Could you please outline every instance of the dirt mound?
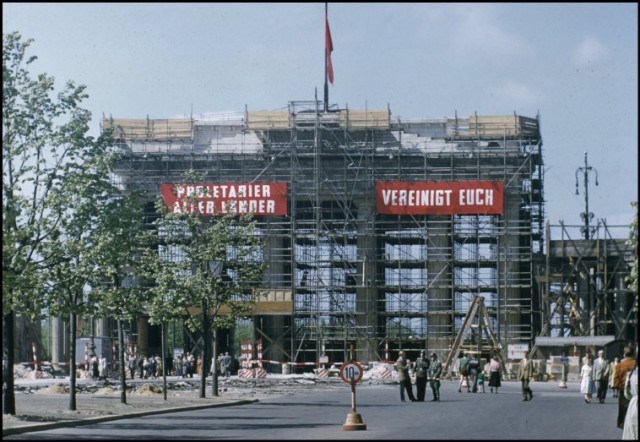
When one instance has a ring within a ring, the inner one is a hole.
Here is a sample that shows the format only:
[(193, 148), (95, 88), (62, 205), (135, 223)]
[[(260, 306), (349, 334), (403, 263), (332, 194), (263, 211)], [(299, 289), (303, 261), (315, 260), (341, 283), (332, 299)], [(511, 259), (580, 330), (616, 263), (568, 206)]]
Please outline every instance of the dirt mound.
[(159, 394), (163, 394), (163, 388), (160, 386), (153, 384), (145, 384), (133, 392), (132, 393), (132, 394), (139, 395), (144, 395), (151, 396)]
[(110, 396), (121, 394), (119, 390), (111, 387), (102, 387), (95, 392), (95, 395)]
[(68, 387), (60, 383), (54, 383), (45, 388), (38, 389), (36, 392), (38, 394), (64, 394), (68, 393)]

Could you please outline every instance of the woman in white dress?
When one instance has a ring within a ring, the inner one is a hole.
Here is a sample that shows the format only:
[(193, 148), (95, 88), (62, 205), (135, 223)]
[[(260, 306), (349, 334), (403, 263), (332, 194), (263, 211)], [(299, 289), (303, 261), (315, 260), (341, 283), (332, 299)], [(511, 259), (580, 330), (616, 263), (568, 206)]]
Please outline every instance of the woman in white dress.
[(595, 393), (595, 383), (593, 380), (593, 368), (589, 357), (585, 357), (583, 366), (581, 368), (580, 376), (581, 384), (580, 391), (584, 396), (586, 403), (590, 403), (591, 396)]
[(634, 371), (628, 375), (627, 381), (625, 385), (624, 393), (629, 402), (624, 423), (622, 439), (638, 440), (638, 367), (636, 363)]

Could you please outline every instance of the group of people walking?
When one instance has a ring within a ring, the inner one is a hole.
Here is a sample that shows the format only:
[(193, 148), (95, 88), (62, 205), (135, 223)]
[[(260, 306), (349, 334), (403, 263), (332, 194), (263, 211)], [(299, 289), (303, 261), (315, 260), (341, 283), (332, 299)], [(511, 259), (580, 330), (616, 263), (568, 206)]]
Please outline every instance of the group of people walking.
[[(637, 351), (630, 345), (624, 348), (624, 358), (619, 361), (617, 357), (610, 363), (605, 357), (604, 350), (599, 350), (597, 359), (586, 356), (579, 375), (580, 389), (586, 403), (590, 403), (594, 394), (598, 403), (604, 405), (608, 388), (612, 389), (614, 398), (618, 398), (618, 411), (616, 425), (623, 430), (623, 439), (638, 440), (638, 374)], [(427, 383), (431, 386), (433, 397), (432, 401), (440, 401), (440, 379), (443, 367), (436, 354), (432, 352), (430, 360), (426, 358), (424, 349), (413, 364), (407, 357), (404, 351), (400, 351), (395, 366), (400, 386), (400, 399), (404, 402), (407, 398), (411, 401), (425, 401)], [(460, 379), (458, 385), (458, 393), (465, 387), (468, 393), (485, 392), (485, 378), (489, 379), (489, 386), (491, 393), (497, 393), (501, 385), (501, 366), (495, 355), (482, 367), (475, 355), (463, 352), (459, 362)], [(520, 363), (516, 376), (521, 385), (522, 401), (531, 401), (534, 396), (530, 383), (535, 375), (533, 363), (526, 351)], [(416, 395), (413, 394), (411, 375), (415, 375)]]
[(142, 356), (137, 357), (132, 354), (130, 354), (128, 358), (127, 365), (130, 372), (131, 379), (134, 379), (136, 371), (140, 379), (146, 379), (151, 378), (155, 379), (162, 376), (163, 363), (160, 357), (156, 355), (146, 357)]
[(598, 356), (593, 362), (590, 355), (585, 356), (580, 372), (580, 391), (584, 396), (585, 403), (590, 403), (594, 393), (599, 404), (604, 404), (608, 388), (612, 388), (614, 398), (618, 398), (618, 410), (616, 423), (617, 427), (623, 429), (623, 439), (638, 440), (638, 406), (637, 402), (638, 390), (638, 352), (630, 345), (624, 348), (624, 357), (620, 362), (617, 356), (611, 364), (605, 359), (603, 350), (598, 351)]
[(474, 356), (464, 351), (459, 361), (459, 369), (460, 377), (458, 385), (458, 392), (462, 392), (462, 389), (466, 384), (467, 392), (472, 393), (476, 393), (480, 391), (485, 394), (485, 379), (489, 378), (489, 385), (491, 393), (498, 393), (498, 389), (501, 385), (500, 376), (500, 364), (495, 355), (481, 369), (479, 360)]

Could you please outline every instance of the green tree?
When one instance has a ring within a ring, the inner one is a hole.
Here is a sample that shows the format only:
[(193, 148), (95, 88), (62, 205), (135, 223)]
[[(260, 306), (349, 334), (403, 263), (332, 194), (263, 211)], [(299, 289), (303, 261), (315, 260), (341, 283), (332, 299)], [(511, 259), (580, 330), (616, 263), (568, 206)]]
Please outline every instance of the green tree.
[(70, 207), (62, 210), (63, 188), (70, 188), (64, 184), (84, 173), (84, 156), (98, 150), (103, 140), (97, 141), (87, 135), (90, 113), (79, 106), (87, 96), (84, 85), (76, 86), (71, 80), (56, 95), (53, 77), (43, 73), (33, 77), (28, 68), (37, 58), (26, 54), (32, 40), (24, 40), (18, 32), (3, 35), (3, 278), (3, 351), (5, 391), (3, 395), (3, 414), (16, 414), (13, 372), (15, 344), (14, 338), (16, 313), (33, 319), (42, 312), (45, 274), (51, 275), (55, 266), (64, 266), (65, 262), (55, 262), (60, 255), (44, 248), (45, 242), (54, 242), (62, 236), (61, 227)]
[(116, 319), (118, 332), (118, 355), (120, 374), (121, 402), (126, 404), (125, 344), (124, 339), (123, 323), (134, 319), (144, 311), (146, 291), (139, 285), (139, 262), (142, 251), (144, 231), (143, 201), (137, 193), (119, 195), (116, 187), (111, 187), (112, 197), (103, 206), (100, 219), (94, 234), (95, 246), (92, 250), (93, 258), (97, 269), (94, 285), (100, 295), (97, 307), (102, 316)]
[(65, 178), (52, 189), (48, 211), (58, 219), (57, 229), (43, 241), (43, 252), (50, 264), (42, 269), (46, 307), (51, 315), (70, 316), (70, 410), (76, 410), (75, 385), (75, 363), (76, 333), (75, 326), (78, 315), (93, 317), (99, 301), (105, 298), (99, 290), (104, 279), (103, 270), (98, 268), (99, 260), (104, 249), (102, 245), (121, 233), (112, 220), (115, 214), (121, 224), (128, 220), (119, 208), (118, 190), (111, 182), (109, 170), (110, 162), (120, 154), (111, 147), (110, 133), (106, 132), (96, 140), (86, 136), (90, 114), (83, 111), (84, 120), (76, 121), (69, 135), (69, 143), (76, 147), (76, 160), (66, 162), (62, 167), (62, 174)]
[[(213, 331), (213, 360), (217, 359), (216, 341), (218, 328), (233, 328), (237, 319), (251, 314), (255, 300), (256, 289), (260, 286), (265, 264), (262, 258), (263, 244), (256, 227), (255, 221), (251, 215), (238, 216), (231, 214), (212, 217), (205, 217), (195, 211), (189, 214), (171, 214), (161, 201), (158, 205), (161, 216), (157, 221), (158, 231), (158, 251), (147, 255), (151, 293), (149, 306), (152, 323), (166, 324), (180, 314), (187, 315), (186, 325), (192, 330), (201, 330), (203, 338), (201, 357), (202, 367), (200, 397), (205, 398), (207, 365), (209, 361), (209, 331)], [(212, 394), (217, 396), (217, 369), (212, 370)], [(187, 175), (187, 179), (195, 181), (199, 178)], [(197, 199), (199, 195), (193, 195), (192, 199)], [(197, 310), (199, 314), (188, 314)]]

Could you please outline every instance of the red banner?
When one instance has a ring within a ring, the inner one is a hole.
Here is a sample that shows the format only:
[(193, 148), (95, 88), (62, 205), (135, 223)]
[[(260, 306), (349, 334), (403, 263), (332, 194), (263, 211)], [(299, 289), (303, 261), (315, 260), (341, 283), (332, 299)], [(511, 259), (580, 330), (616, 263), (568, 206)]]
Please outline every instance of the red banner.
[(377, 184), (377, 195), (376, 208), (378, 214), (417, 215), (485, 214), (503, 214), (504, 183), (497, 181), (426, 182), (380, 181)]
[(243, 214), (252, 213), (256, 215), (278, 216), (287, 215), (286, 183), (210, 183), (208, 184), (162, 184), (162, 195), (165, 202), (169, 207), (172, 213), (181, 214), (191, 213), (196, 211), (204, 215), (231, 214)]

